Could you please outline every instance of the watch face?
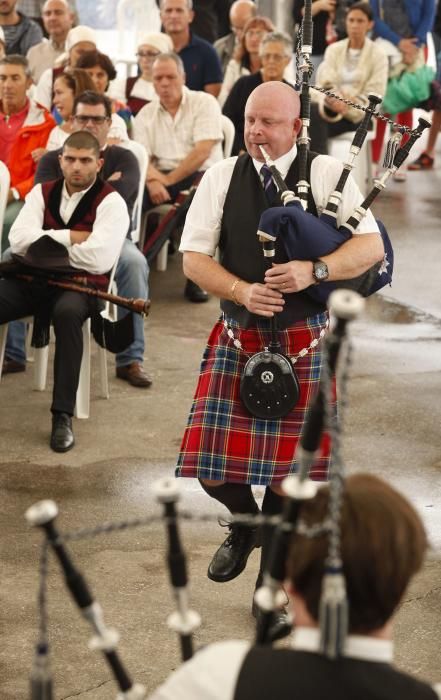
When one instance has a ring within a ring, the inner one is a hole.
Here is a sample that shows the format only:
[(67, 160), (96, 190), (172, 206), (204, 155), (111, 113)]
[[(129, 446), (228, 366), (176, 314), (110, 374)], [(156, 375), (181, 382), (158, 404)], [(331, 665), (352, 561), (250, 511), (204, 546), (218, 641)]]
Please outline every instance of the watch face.
[(313, 273), (316, 280), (318, 280), (318, 281), (327, 279), (328, 275), (328, 270), (327, 265), (323, 262), (319, 261), (319, 262), (314, 263)]

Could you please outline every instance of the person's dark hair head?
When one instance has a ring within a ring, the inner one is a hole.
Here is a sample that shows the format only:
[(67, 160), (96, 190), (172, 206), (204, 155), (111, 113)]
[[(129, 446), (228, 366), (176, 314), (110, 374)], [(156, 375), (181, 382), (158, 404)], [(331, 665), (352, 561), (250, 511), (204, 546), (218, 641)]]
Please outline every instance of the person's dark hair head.
[(107, 55), (96, 50), (94, 51), (90, 51), (84, 52), (78, 59), (76, 66), (83, 69), (92, 68), (99, 66), (107, 74), (109, 82), (115, 79), (117, 74), (114, 66), (111, 60)]
[(271, 32), (275, 30), (275, 27), (271, 19), (265, 16), (257, 15), (248, 20), (243, 29), (242, 37), (233, 55), (234, 59), (249, 67), (249, 55), (246, 46), (246, 35), (249, 30), (260, 29), (266, 32)]
[(94, 83), (86, 71), (82, 69), (74, 68), (66, 68), (64, 72), (57, 76), (54, 81), (54, 85), (57, 80), (63, 80), (64, 82), (73, 93), (74, 97), (88, 90), (94, 90)]
[(21, 66), (23, 69), (26, 77), (31, 77), (31, 73), (28, 61), (26, 57), (19, 54), (9, 54), (0, 59), (0, 65), (8, 65)]
[(356, 2), (347, 8), (346, 13), (346, 17), (354, 10), (359, 10), (365, 14), (369, 20), (369, 21), (373, 21), (374, 18), (372, 9), (369, 3), (370, 2), (360, 1)]
[(100, 146), (98, 140), (90, 132), (84, 131), (77, 131), (68, 136), (68, 137), (63, 144), (62, 149), (63, 154), (67, 146), (68, 147), (78, 149), (84, 149), (93, 150), (95, 157), (100, 158)]
[[(421, 568), (428, 543), (426, 533), (421, 520), (411, 504), (397, 491), (380, 478), (367, 474), (357, 474), (349, 477), (345, 483), (341, 516), (341, 551), (349, 605), (349, 633), (366, 634), (383, 627), (392, 616), (400, 602), (412, 576)], [(328, 538), (327, 534), (311, 538), (296, 533), (292, 538), (287, 564), (288, 575), (294, 589), (304, 600), (309, 613), (317, 622), (318, 618), (324, 565), (328, 550)], [(300, 519), (308, 525), (322, 522), (328, 515), (329, 487), (321, 488), (316, 497), (302, 506)]]
[(112, 106), (111, 101), (106, 95), (98, 93), (92, 90), (87, 90), (76, 96), (74, 101), (73, 108), (73, 115), (75, 116), (78, 104), (84, 104), (94, 106), (102, 104), (104, 106), (105, 110), (106, 117), (110, 119), (112, 115)]

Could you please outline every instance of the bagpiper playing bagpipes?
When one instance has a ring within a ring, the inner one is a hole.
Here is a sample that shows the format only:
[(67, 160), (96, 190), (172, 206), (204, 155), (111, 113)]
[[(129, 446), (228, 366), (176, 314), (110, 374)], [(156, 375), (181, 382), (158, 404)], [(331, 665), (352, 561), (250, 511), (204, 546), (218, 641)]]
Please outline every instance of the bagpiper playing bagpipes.
[[(368, 207), (394, 171), (399, 167), (427, 123), (421, 122), (403, 147), (391, 149), (386, 171), (365, 201), (349, 174), (356, 154), (361, 147), (367, 122), (374, 114), (378, 99), (373, 95), (344, 167), (327, 156), (311, 157), (308, 146), (310, 55), (312, 34), (311, 3), (306, 3), (301, 52), (301, 102), (295, 90), (282, 83), (264, 83), (251, 94), (245, 110), (246, 155), (226, 160), (207, 171), (198, 188), (187, 217), (181, 245), (185, 274), (206, 290), (221, 298), (222, 315), (212, 331), (202, 363), (200, 376), (175, 475), (198, 478), (204, 491), (227, 507), (234, 517), (229, 525), (230, 532), (208, 567), (208, 578), (219, 583), (232, 580), (242, 572), (254, 547), (263, 548), (252, 611), (256, 618), (258, 648), (289, 633), (291, 625), (281, 587), (285, 579), (287, 532), (299, 529), (306, 538), (326, 534), (325, 565), (321, 611), (323, 625), (322, 648), (330, 658), (342, 656), (348, 624), (347, 598), (343, 572), (339, 519), (344, 498), (338, 452), (333, 373), (347, 315), (331, 335), (329, 361), (322, 362), (321, 343), (329, 326), (326, 302), (329, 290), (324, 283), (340, 284), (355, 279), (365, 294), (370, 293), (387, 266), (385, 238)], [(186, 579), (176, 531), (169, 526), (170, 560), (175, 567), (172, 579), (179, 611), (172, 623), (181, 634), (184, 659), (190, 655), (191, 645), (189, 638), (198, 621), (188, 608), (185, 595)], [(333, 474), (328, 501), (330, 516), (297, 522), (305, 500), (315, 503), (313, 482), (327, 480), (330, 457), (330, 432), (333, 437)], [(300, 255), (309, 238), (315, 239), (315, 221), (326, 237), (339, 233), (332, 247)], [(288, 231), (300, 213), (300, 248), (291, 254)], [(241, 691), (237, 698), (257, 697), (253, 675), (259, 652), (249, 668), (252, 690)], [(265, 485), (260, 526), (258, 506), (251, 485)], [(295, 193), (290, 207), (282, 207), (281, 193), (286, 189)], [(273, 206), (279, 216), (268, 226), (263, 214)], [(163, 489), (161, 500), (166, 505), (174, 501), (173, 489)], [(262, 682), (263, 697), (279, 697)], [(244, 651), (235, 667), (238, 671), (248, 650)], [(219, 694), (229, 689), (218, 680)], [(169, 505), (167, 523), (175, 519)], [(238, 675), (230, 686), (232, 699)], [(219, 248), (219, 262), (213, 257)]]
[[(390, 281), (392, 254), (387, 236), (368, 208), (375, 194), (364, 200), (350, 173), (380, 99), (372, 95), (344, 166), (330, 157), (309, 153), (310, 93), (312, 26), (310, 4), (306, 3), (299, 55), (299, 93), (287, 85), (275, 82), (261, 84), (251, 95), (245, 108), (245, 140), (247, 153), (215, 165), (203, 177), (187, 216), (180, 248), (184, 255), (184, 274), (221, 300), (222, 316), (212, 330), (202, 362), (200, 375), (178, 461), (176, 476), (197, 478), (205, 491), (234, 514), (255, 514), (260, 510), (251, 490), (253, 485), (266, 486), (261, 512), (267, 517), (282, 512), (281, 481), (298, 470), (296, 450), (308, 408), (316, 393), (321, 369), (321, 341), (327, 330), (326, 300), (332, 288), (341, 284), (352, 286), (366, 294)], [(251, 529), (230, 522), (228, 535), (208, 566), (208, 577), (215, 582), (231, 581), (242, 572), (253, 549), (262, 546), (256, 587), (260, 587), (272, 536), (271, 528)], [(324, 433), (310, 471), (311, 480), (327, 480), (331, 447), (328, 433)], [(421, 124), (402, 148), (391, 150), (386, 172), (375, 185), (375, 193), (382, 190), (390, 174), (402, 163), (412, 144), (426, 124)], [(283, 607), (272, 619), (272, 637), (281, 637), (291, 629)], [(252, 613), (260, 618), (260, 611), (253, 602)]]

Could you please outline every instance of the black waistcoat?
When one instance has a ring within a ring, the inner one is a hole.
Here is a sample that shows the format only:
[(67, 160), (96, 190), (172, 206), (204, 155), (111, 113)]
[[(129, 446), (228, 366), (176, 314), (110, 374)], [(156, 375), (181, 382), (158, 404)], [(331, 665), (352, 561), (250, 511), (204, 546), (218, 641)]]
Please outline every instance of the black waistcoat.
[[(261, 245), (256, 234), (261, 214), (269, 205), (258, 174), (249, 155), (245, 154), (239, 157), (234, 168), (230, 185), (226, 197), (221, 227), (221, 233), (219, 245), (221, 263), (227, 270), (248, 282), (263, 282), (265, 271), (265, 263)], [(277, 317), (279, 328), (283, 329), (298, 321), (322, 312), (325, 307), (312, 299), (304, 291), (285, 295), (285, 308)], [(221, 300), (221, 307), (227, 316), (239, 322), (242, 327), (251, 327), (263, 318), (251, 313), (244, 307), (240, 307), (230, 300)], [(290, 189), (294, 190), (299, 177), (298, 172), (298, 158), (292, 163), (285, 180)], [(275, 263), (287, 262), (288, 259), (281, 243), (277, 241)], [(308, 203), (308, 211), (316, 216), (317, 211), (311, 194)], [(273, 206), (282, 206), (279, 196)], [(308, 166), (310, 172), (310, 160)]]
[(329, 660), (320, 654), (286, 649), (275, 649), (266, 646), (252, 648), (246, 657), (240, 671), (234, 695), (234, 700), (325, 700), (423, 700), (436, 700), (437, 696), (435, 692), (429, 685), (398, 671), (388, 664), (348, 658)]

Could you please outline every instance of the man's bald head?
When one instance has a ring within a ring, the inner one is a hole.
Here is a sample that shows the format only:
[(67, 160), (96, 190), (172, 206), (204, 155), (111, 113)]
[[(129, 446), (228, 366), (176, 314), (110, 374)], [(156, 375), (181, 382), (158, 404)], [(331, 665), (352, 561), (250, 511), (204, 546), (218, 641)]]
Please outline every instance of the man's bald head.
[(250, 95), (246, 103), (245, 114), (250, 104), (257, 104), (262, 105), (270, 102), (272, 110), (276, 113), (280, 113), (287, 114), (294, 119), (298, 117), (300, 112), (300, 101), (299, 94), (289, 85), (280, 81), (269, 81), (256, 87)]
[(280, 157), (289, 151), (295, 142), (302, 123), (299, 118), (300, 108), (300, 101), (298, 93), (289, 85), (278, 81), (270, 81), (260, 85), (252, 92), (247, 101), (245, 109), (245, 144), (250, 155), (257, 160), (263, 160), (258, 144), (263, 145), (273, 159)]
[(243, 34), (243, 28), (249, 19), (257, 15), (257, 8), (255, 3), (250, 0), (236, 0), (231, 6), (229, 14), (229, 19), (231, 28), (239, 41)]

